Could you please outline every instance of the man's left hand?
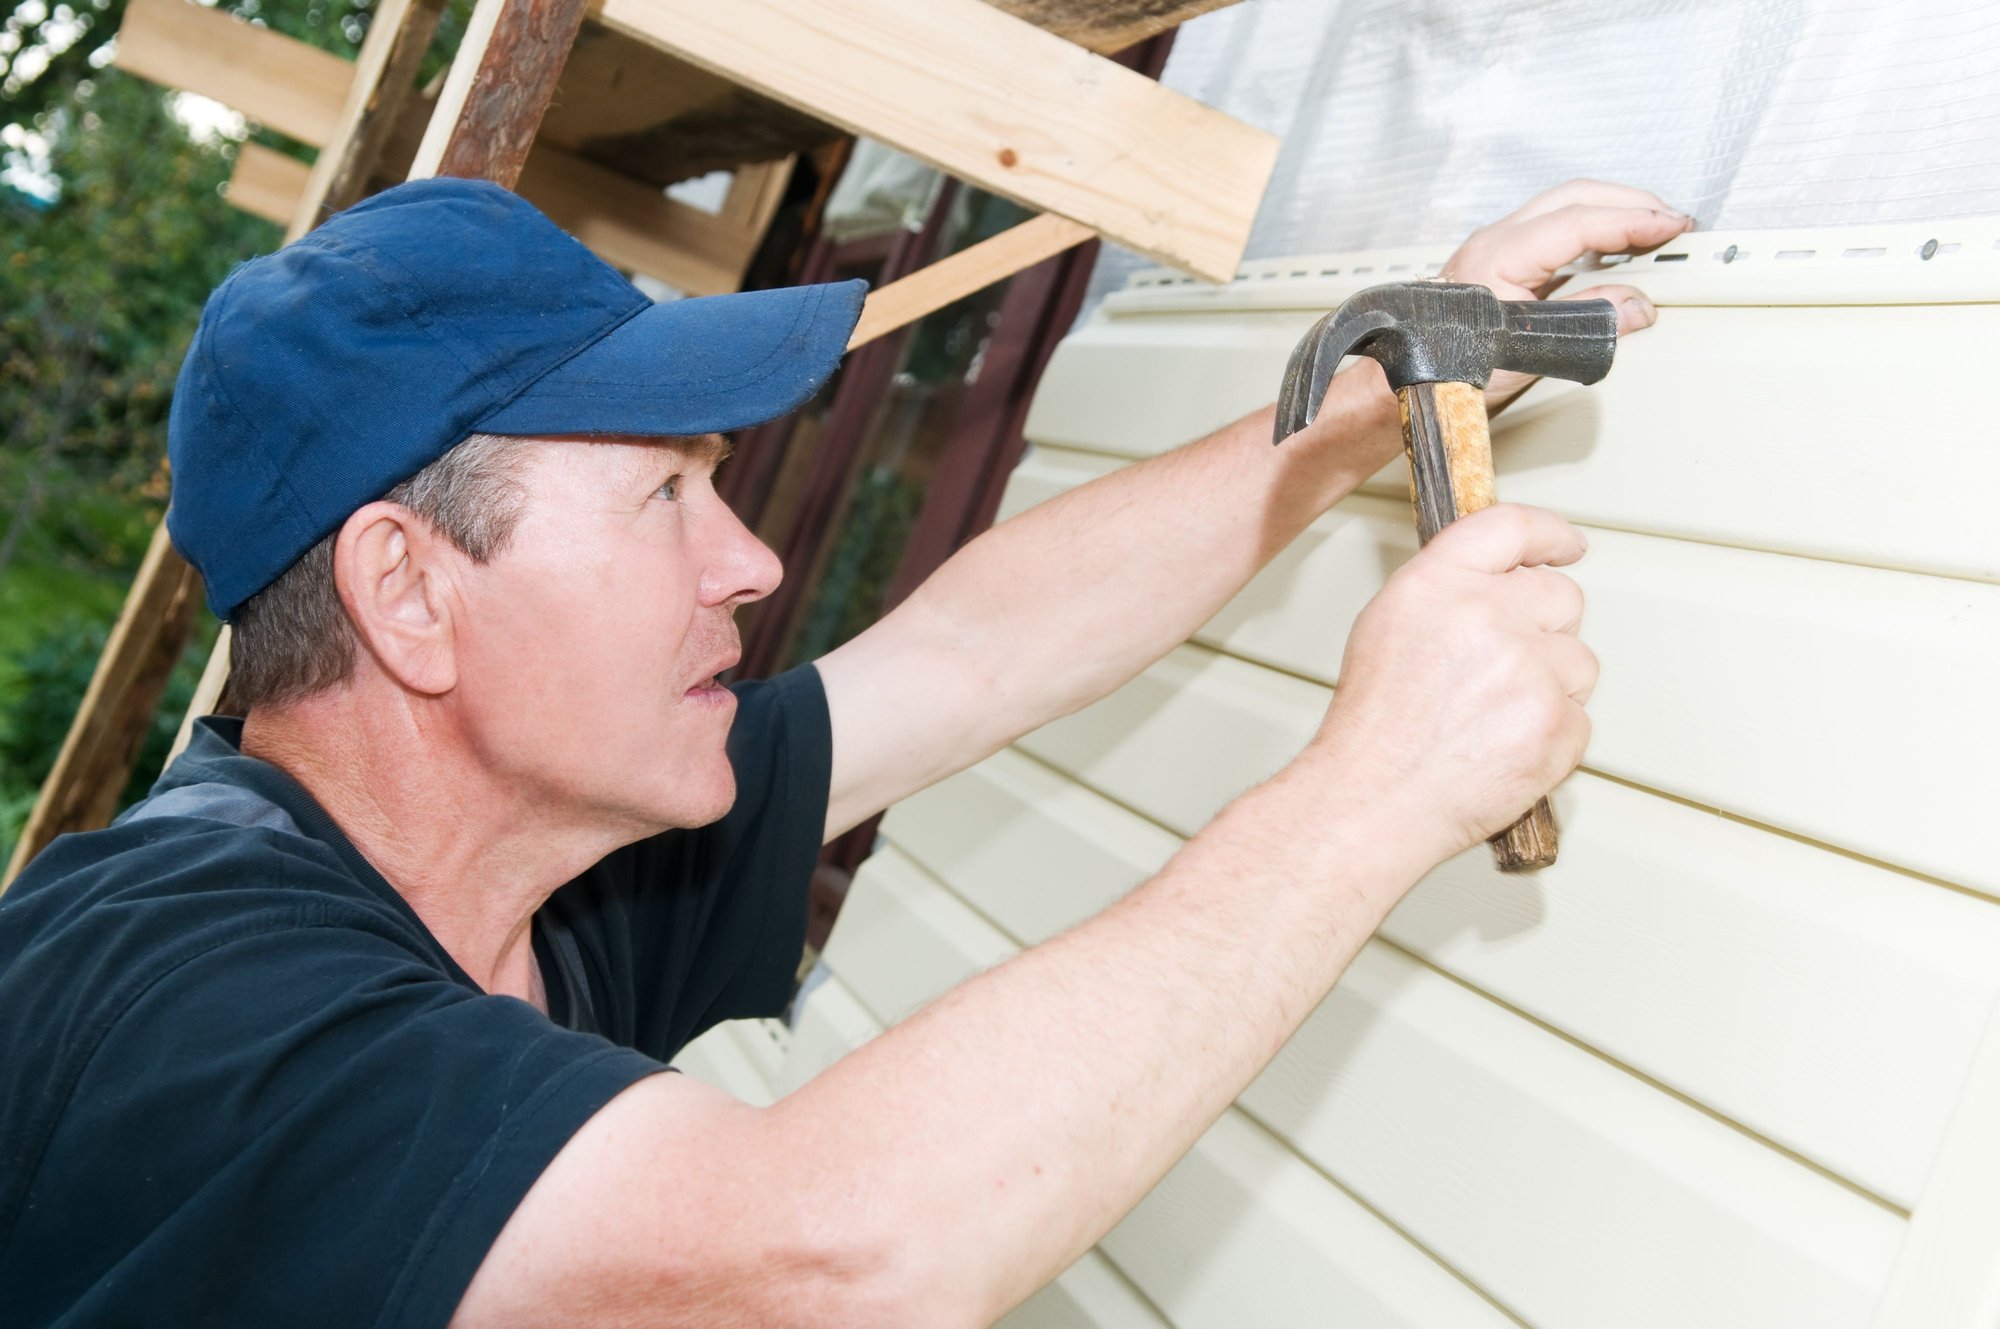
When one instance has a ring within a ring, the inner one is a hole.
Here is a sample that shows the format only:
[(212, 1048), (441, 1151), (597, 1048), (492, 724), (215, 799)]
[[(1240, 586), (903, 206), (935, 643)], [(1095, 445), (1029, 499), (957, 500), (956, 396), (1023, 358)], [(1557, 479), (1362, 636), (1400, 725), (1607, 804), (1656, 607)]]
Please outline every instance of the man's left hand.
[[(1442, 272), (1449, 280), (1486, 285), (1504, 300), (1546, 299), (1557, 282), (1557, 271), (1586, 255), (1641, 252), (1664, 243), (1692, 228), (1695, 220), (1646, 190), (1581, 178), (1545, 191), (1511, 214), (1473, 233), (1454, 253)], [(1608, 284), (1562, 294), (1561, 299), (1608, 299), (1618, 308), (1620, 335), (1651, 325), (1656, 317), (1653, 305), (1642, 292), (1628, 284)], [(1505, 371), (1495, 373), (1485, 393), (1489, 412), (1498, 410), (1534, 382), (1534, 376)]]

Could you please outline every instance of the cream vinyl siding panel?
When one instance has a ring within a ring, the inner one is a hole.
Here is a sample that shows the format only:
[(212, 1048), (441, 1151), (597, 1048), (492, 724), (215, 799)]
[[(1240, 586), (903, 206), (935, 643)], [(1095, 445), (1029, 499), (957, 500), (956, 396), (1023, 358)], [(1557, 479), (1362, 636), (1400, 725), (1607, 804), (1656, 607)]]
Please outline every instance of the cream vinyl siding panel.
[(782, 1027), (772, 1020), (728, 1021), (711, 1029), (684, 1047), (671, 1064), (691, 1077), (756, 1106), (768, 1106), (777, 1096), (775, 1087), (781, 1075), (789, 1039)]
[[(1594, 730), (1587, 767), (1989, 893), (2000, 894), (2000, 864), (1986, 826), (1999, 801), (2000, 692), (1990, 681), (2000, 658), (2000, 586), (1587, 528), (1591, 553), (1573, 572), (1586, 593), (1585, 636), (1603, 663), (1603, 679), (1591, 705)], [(1315, 524), (1195, 638), (1234, 655), (1332, 684), (1353, 615), (1417, 546), (1406, 503), (1358, 495)], [(1044, 451), (1025, 462), (1011, 490), (1025, 506), (1111, 468), (1104, 459)]]
[(1513, 1329), (1516, 1321), (1354, 1200), (1241, 1112), (1228, 1111), (1099, 1246), (1175, 1325), (1193, 1329), (1269, 1329), (1336, 1324), (1342, 1329)]
[(881, 1032), (883, 1023), (877, 1021), (837, 974), (821, 980), (800, 1006), (788, 1046), (788, 1052), (776, 1084), (780, 1097), (794, 1092), (843, 1055), (857, 1049)]
[(2000, 1119), (2000, 1012), (1990, 1021), (1930, 1180), (1915, 1215), (1888, 1290), (1879, 1306), (1873, 1329), (1936, 1329), (1940, 1326), (1976, 1326), (1981, 1329), (2000, 1324), (2000, 1237), (2000, 1133), (1994, 1126)]
[(949, 893), (938, 888), (911, 860), (890, 848), (882, 848), (867, 861), (862, 872), (868, 887), (852, 886), (821, 958), (834, 973), (848, 976), (848, 982), (876, 1018), (888, 1024), (900, 1020), (937, 995), (1014, 954), (1019, 946)]

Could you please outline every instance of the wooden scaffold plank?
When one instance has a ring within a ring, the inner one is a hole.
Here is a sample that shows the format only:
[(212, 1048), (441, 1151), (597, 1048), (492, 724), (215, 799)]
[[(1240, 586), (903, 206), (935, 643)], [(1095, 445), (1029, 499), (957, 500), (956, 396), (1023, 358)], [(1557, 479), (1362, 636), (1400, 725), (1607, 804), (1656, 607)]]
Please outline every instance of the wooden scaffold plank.
[(333, 143), (355, 66), (338, 56), (187, 0), (130, 0), (117, 35), (114, 64), (119, 69), (167, 86), (197, 90), (266, 126), (317, 148)]
[(1089, 227), (1052, 213), (1034, 217), (870, 293), (847, 349), (851, 351), (983, 288), (1095, 237)]
[(1232, 278), (1276, 156), (1277, 138), (1163, 87), (1154, 81), (977, 0), (602, 0), (598, 22), (799, 110), (896, 147), (972, 184), (1038, 211), (1059, 214), (1165, 263), (1218, 282)]

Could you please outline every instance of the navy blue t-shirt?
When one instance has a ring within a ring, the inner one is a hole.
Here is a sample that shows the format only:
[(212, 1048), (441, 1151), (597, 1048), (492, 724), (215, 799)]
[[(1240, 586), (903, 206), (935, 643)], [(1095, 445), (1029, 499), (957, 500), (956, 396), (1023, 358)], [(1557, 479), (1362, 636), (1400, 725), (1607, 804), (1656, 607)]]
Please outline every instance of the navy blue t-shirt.
[[(828, 804), (831, 746), (825, 695), (812, 667), (742, 687), (730, 744), (738, 801), (719, 823), (631, 844), (559, 890), (536, 917), (535, 947), (552, 1005), (548, 1017), (519, 999), (482, 993), (296, 781), (236, 749), (241, 723), (210, 718), (142, 805), (109, 830), (57, 839), (0, 900), (0, 1316), (5, 1326), (442, 1326), (525, 1191), (586, 1119), (716, 1021), (781, 1011), (802, 950), (808, 884)], [(218, 796), (262, 814), (212, 819)]]

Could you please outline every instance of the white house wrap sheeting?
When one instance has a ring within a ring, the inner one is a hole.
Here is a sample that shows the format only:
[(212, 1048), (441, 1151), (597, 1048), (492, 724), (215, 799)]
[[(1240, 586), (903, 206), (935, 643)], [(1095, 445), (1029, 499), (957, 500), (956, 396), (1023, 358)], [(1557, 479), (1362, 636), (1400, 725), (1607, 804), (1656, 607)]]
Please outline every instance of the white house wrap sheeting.
[[(1703, 229), (1819, 226), (2000, 213), (2000, 8), (1967, 0), (1846, 3), (1806, 0), (1248, 0), (1183, 26), (1161, 81), (1283, 138), (1280, 160), (1248, 247), (1251, 258), (1454, 241), (1545, 187), (1578, 175), (1642, 184), (1698, 217)], [(1115, 289), (1145, 261), (1108, 246), (1091, 294)]]

